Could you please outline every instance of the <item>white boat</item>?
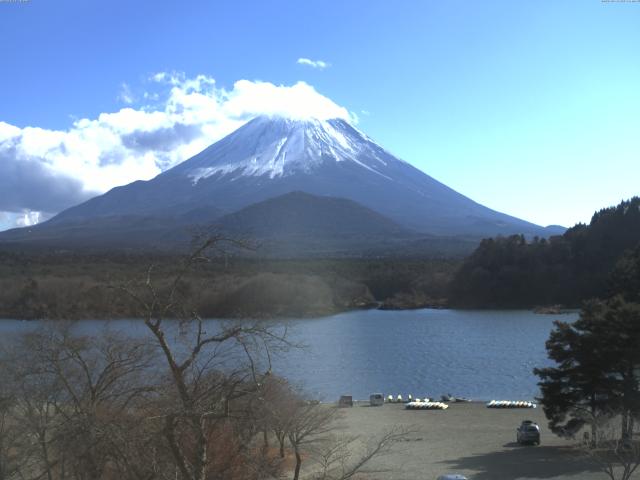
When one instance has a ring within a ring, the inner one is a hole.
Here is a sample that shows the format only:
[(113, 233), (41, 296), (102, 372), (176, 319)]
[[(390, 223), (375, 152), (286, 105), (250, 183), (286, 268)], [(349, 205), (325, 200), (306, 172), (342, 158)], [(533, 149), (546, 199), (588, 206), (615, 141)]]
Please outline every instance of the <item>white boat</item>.
[(492, 400), (486, 404), (486, 408), (535, 408), (538, 406), (534, 403), (529, 401), (508, 401), (502, 400), (500, 401)]

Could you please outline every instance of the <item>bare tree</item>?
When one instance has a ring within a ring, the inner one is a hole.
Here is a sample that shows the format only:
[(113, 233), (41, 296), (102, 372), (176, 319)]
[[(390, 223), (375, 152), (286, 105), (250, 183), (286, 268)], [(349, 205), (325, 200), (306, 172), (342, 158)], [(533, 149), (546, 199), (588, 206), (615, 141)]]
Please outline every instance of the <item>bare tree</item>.
[(578, 448), (579, 452), (591, 462), (611, 480), (629, 480), (640, 465), (640, 439), (631, 437), (623, 436), (620, 431), (621, 427), (614, 424), (615, 418), (610, 418), (609, 421), (599, 427), (597, 438), (584, 441)]
[(327, 438), (324, 437), (331, 431), (333, 422), (336, 418), (339, 412), (336, 407), (306, 402), (298, 400), (297, 404), (288, 412), (289, 420), (285, 428), (288, 439), (293, 449), (295, 457), (295, 466), (293, 479), (298, 480), (303, 459), (302, 454), (304, 449)]
[[(283, 460), (289, 445), (295, 456), (294, 479), (299, 479), (303, 458), (322, 447), (326, 449), (319, 467), (325, 480), (350, 478), (374, 457), (384, 452), (396, 437), (393, 432), (366, 448), (360, 458), (347, 453), (352, 443), (331, 436), (338, 410), (331, 406), (309, 403), (284, 380), (271, 374), (271, 355), (290, 346), (285, 325), (256, 321), (204, 321), (189, 303), (190, 296), (182, 280), (187, 271), (208, 260), (208, 251), (218, 249), (227, 239), (209, 236), (189, 255), (168, 287), (156, 288), (151, 267), (142, 283), (117, 286), (117, 291), (135, 300), (147, 334), (140, 338), (122, 335), (108, 328), (101, 335), (83, 336), (71, 324), (53, 323), (14, 339), (0, 356), (0, 480), (257, 480), (282, 477)], [(280, 457), (269, 452), (269, 433), (273, 432), (278, 440)]]
[[(12, 478), (14, 474), (18, 472), (20, 468), (20, 459), (16, 449), (20, 447), (20, 436), (15, 425), (12, 424), (12, 412), (15, 407), (15, 400), (10, 392), (5, 388), (0, 387), (0, 419), (0, 480), (6, 480)], [(6, 386), (6, 380), (0, 378), (3, 386)]]
[[(186, 480), (203, 480), (211, 474), (210, 469), (214, 466), (221, 468), (221, 459), (215, 457), (215, 444), (211, 437), (228, 431), (229, 422), (240, 419), (241, 412), (233, 409), (259, 390), (264, 377), (270, 370), (270, 351), (286, 346), (286, 329), (278, 329), (261, 322), (224, 322), (208, 325), (188, 303), (182, 291), (185, 274), (200, 263), (209, 261), (211, 251), (220, 252), (225, 244), (243, 248), (246, 244), (218, 236), (205, 237), (187, 258), (167, 290), (161, 291), (155, 288), (152, 276), (153, 268), (149, 269), (146, 281), (137, 287), (130, 284), (117, 287), (137, 303), (140, 315), (161, 351), (169, 373), (168, 381), (172, 390), (172, 402), (167, 402), (161, 415), (155, 417), (163, 422), (162, 432), (181, 477)], [(246, 451), (246, 442), (240, 441), (236, 449), (236, 455)], [(169, 337), (176, 332), (176, 324), (179, 328), (179, 341), (172, 343)], [(228, 461), (223, 468), (231, 468)], [(247, 441), (251, 435), (244, 435)], [(224, 456), (230, 457), (228, 450)]]
[(274, 375), (270, 375), (265, 378), (260, 393), (261, 404), (259, 413), (261, 422), (261, 429), (263, 429), (263, 446), (267, 448), (268, 437), (269, 433), (273, 433), (278, 443), (278, 451), (280, 458), (285, 458), (285, 447), (287, 440), (289, 426), (291, 422), (290, 412), (294, 411), (297, 407), (300, 399), (293, 391), (288, 382), (284, 379)]
[[(318, 472), (312, 476), (313, 480), (347, 480), (364, 471), (365, 467), (375, 458), (389, 453), (395, 443), (404, 439), (412, 432), (408, 427), (400, 427), (389, 430), (379, 437), (367, 442), (362, 453), (354, 456), (355, 444), (361, 441), (357, 436), (339, 438), (331, 437), (324, 448), (319, 449), (315, 454), (315, 458), (320, 468)], [(369, 469), (366, 473), (381, 473), (388, 470), (378, 469)]]
[[(70, 327), (58, 324), (52, 327), (22, 336), (2, 358), (2, 368), (11, 379), (10, 385), (15, 399), (12, 411), (12, 422), (31, 440), (24, 443), (19, 450), (22, 466), (20, 476), (35, 479), (63, 479), (71, 475), (78, 480), (103, 478), (122, 462), (121, 453), (127, 451), (128, 433), (139, 422), (133, 412), (135, 403), (153, 392), (153, 385), (147, 381), (153, 357), (151, 350), (144, 343), (137, 343), (118, 335), (106, 334), (100, 339), (83, 337), (73, 334)], [(121, 471), (121, 477), (138, 479), (133, 468)]]

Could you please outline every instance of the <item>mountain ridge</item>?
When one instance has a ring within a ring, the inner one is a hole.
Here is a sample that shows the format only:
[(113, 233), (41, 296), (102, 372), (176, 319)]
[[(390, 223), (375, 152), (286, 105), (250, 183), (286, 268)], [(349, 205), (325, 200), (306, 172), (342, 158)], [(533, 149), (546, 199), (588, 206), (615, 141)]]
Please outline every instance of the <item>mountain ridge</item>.
[(164, 219), (169, 227), (176, 218), (182, 225), (186, 216), (192, 224), (206, 224), (255, 204), (293, 192), (301, 192), (321, 197), (334, 197), (350, 200), (394, 222), (403, 228), (427, 235), (474, 238), (517, 233), (531, 237), (562, 233), (557, 228), (548, 229), (485, 207), (457, 192), (393, 155), (344, 120), (298, 120), (262, 116), (254, 119), (196, 155), (148, 181), (139, 181), (112, 189), (108, 192), (62, 212), (35, 229), (45, 235), (47, 229), (60, 229), (65, 224), (94, 224), (105, 218), (151, 217), (159, 220)]
[[(387, 218), (351, 200), (333, 197), (322, 197), (300, 192), (292, 192), (247, 206), (236, 212), (218, 217), (208, 225), (194, 224), (192, 211), (178, 217), (128, 216), (102, 216), (89, 221), (77, 220), (11, 230), (0, 236), (4, 248), (17, 246), (48, 247), (56, 249), (77, 249), (95, 251), (114, 248), (140, 252), (149, 251), (159, 252), (189, 249), (194, 234), (199, 234), (204, 230), (234, 238), (248, 240), (250, 244), (258, 246), (258, 256), (286, 258), (329, 257), (395, 257), (458, 256), (470, 253), (477, 243), (468, 239), (430, 236), (409, 230)], [(252, 255), (249, 251), (234, 252), (241, 255)]]

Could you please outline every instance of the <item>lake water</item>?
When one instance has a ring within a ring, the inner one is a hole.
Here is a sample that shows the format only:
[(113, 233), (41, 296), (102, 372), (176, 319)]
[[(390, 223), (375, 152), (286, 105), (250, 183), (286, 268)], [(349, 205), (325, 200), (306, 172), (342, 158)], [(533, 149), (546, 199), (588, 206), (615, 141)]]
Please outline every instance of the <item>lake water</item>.
[[(290, 321), (292, 339), (308, 346), (303, 349), (290, 351), (285, 356), (274, 359), (274, 371), (300, 385), (313, 397), (334, 401), (341, 394), (350, 394), (359, 399), (366, 399), (370, 393), (439, 397), (444, 392), (479, 400), (502, 399), (532, 399), (538, 395), (537, 379), (532, 372), (533, 368), (551, 364), (546, 356), (545, 343), (553, 326), (553, 320), (574, 321), (578, 314), (540, 315), (527, 311), (469, 311), (424, 309), (407, 311), (381, 311), (377, 310), (355, 311), (328, 317)], [(37, 328), (38, 322), (0, 321), (0, 336), (24, 329)], [(140, 321), (118, 321), (111, 324), (136, 336), (146, 331)], [(105, 322), (85, 321), (80, 328), (85, 332), (99, 332)]]

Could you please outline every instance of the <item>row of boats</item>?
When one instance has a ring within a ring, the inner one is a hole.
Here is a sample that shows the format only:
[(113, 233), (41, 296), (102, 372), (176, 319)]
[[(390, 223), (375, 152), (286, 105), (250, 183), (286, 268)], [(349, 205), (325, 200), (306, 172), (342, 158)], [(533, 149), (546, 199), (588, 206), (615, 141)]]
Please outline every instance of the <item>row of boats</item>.
[(446, 410), (450, 406), (443, 402), (420, 401), (419, 402), (417, 398), (416, 401), (406, 403), (405, 408), (412, 410)]
[(441, 396), (441, 402), (435, 402), (435, 400), (429, 397), (424, 397), (423, 399), (417, 398), (414, 399), (411, 394), (408, 395), (406, 400), (404, 400), (402, 395), (396, 395), (398, 396), (388, 395), (386, 398), (386, 403), (394, 403), (429, 402), (435, 403), (450, 402), (458, 403), (463, 402), (470, 402), (471, 400), (467, 398), (463, 397), (455, 397), (449, 394)]
[(424, 397), (424, 399), (416, 398), (414, 399), (411, 394), (408, 395), (406, 401), (401, 394), (396, 395), (398, 396), (388, 395), (385, 402), (390, 403), (400, 403), (423, 402), (430, 402), (432, 399), (428, 397)]
[(535, 403), (527, 401), (500, 401), (492, 400), (486, 404), (487, 408), (536, 408), (537, 406)]
[[(449, 408), (447, 403), (458, 402), (468, 402), (472, 400), (462, 397), (454, 397), (450, 395), (443, 395), (440, 402), (434, 400), (428, 397), (414, 399), (410, 393), (405, 400), (401, 394), (396, 395), (398, 396), (389, 395), (385, 398), (386, 403), (405, 403), (407, 409), (439, 409), (443, 410)], [(499, 409), (504, 408), (508, 409), (521, 408), (538, 408), (534, 402), (526, 401), (492, 400), (486, 404), (486, 408), (494, 408)], [(380, 406), (382, 403), (382, 396), (377, 394)]]

